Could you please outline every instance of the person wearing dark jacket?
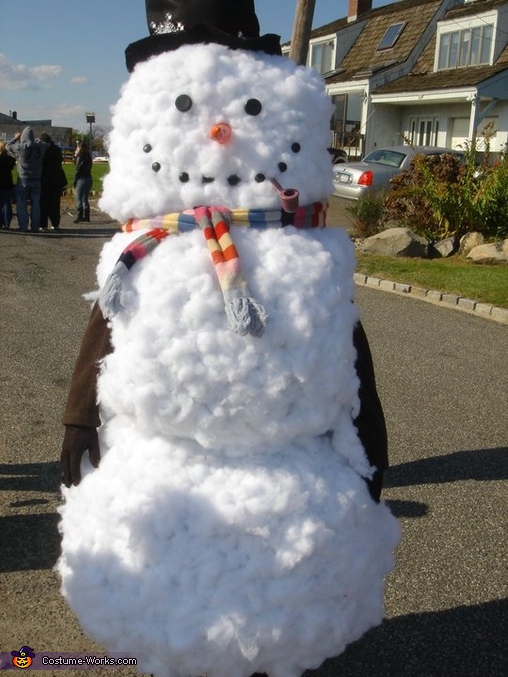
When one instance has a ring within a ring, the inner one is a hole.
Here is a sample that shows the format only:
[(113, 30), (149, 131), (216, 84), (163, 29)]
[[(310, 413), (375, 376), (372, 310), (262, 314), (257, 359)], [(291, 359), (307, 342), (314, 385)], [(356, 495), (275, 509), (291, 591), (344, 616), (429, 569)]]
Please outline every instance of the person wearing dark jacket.
[(16, 163), (15, 159), (7, 153), (4, 141), (0, 141), (0, 228), (9, 229), (12, 218), (12, 206), (13, 190), (14, 186), (13, 182), (12, 173)]
[[(17, 217), (20, 230), (26, 232), (30, 223), (31, 232), (37, 232), (40, 227), (40, 202), (42, 165), (43, 157), (47, 149), (47, 144), (42, 140), (36, 139), (32, 128), (28, 126), (21, 131), (17, 133), (11, 141), (7, 142), (6, 146), (8, 151), (16, 160), (18, 176), (16, 192)], [(30, 204), (30, 212), (27, 208)]]
[(73, 186), (76, 190), (77, 216), (73, 223), (90, 222), (90, 212), (89, 197), (93, 182), (91, 173), (92, 167), (92, 157), (87, 142), (78, 143), (76, 157), (76, 166)]
[(66, 177), (62, 167), (63, 157), (61, 149), (54, 143), (49, 135), (45, 133), (41, 135), (41, 139), (48, 144), (46, 152), (43, 159), (41, 181), (41, 228), (48, 231), (48, 219), (54, 230), (58, 229), (60, 224), (61, 208), (61, 198), (62, 192), (67, 183)]
[[(81, 479), (80, 465), (83, 454), (88, 451), (90, 461), (93, 467), (98, 467), (100, 459), (100, 449), (97, 429), (101, 424), (96, 387), (100, 361), (112, 351), (109, 327), (97, 302), (93, 307), (82, 341), (79, 354), (75, 366), (63, 419), (65, 430), (61, 453), (62, 482), (68, 487), (79, 484)], [(355, 366), (360, 383), (359, 388), (360, 410), (354, 422), (370, 464), (376, 469), (372, 477), (366, 480), (372, 498), (379, 503), (382, 487), (384, 470), (388, 467), (387, 434), (383, 410), (377, 391), (372, 357), (367, 337), (361, 323), (359, 321), (354, 329), (353, 341), (357, 354)]]

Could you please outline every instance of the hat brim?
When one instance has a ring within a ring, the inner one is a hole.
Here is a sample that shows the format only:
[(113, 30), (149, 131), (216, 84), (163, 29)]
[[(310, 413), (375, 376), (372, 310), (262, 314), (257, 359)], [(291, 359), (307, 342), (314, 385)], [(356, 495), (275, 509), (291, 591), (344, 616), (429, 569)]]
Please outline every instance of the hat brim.
[(176, 32), (152, 35), (130, 44), (125, 51), (126, 66), (129, 72), (133, 71), (137, 63), (145, 61), (152, 57), (169, 51), (173, 51), (184, 45), (203, 44), (215, 43), (223, 45), (234, 50), (239, 49), (266, 53), (270, 55), (281, 55), (280, 36), (273, 34), (267, 34), (262, 36), (249, 38), (239, 37), (229, 34), (212, 26), (197, 25), (192, 28)]

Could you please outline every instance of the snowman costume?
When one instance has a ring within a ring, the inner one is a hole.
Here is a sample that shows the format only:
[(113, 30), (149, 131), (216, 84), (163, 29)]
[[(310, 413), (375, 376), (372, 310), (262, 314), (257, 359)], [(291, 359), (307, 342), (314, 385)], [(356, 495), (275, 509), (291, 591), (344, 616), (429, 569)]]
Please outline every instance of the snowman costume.
[[(83, 459), (81, 484), (63, 489), (65, 503), (61, 508), (62, 553), (58, 563), (63, 593), (87, 633), (109, 651), (137, 657), (139, 671), (167, 677), (246, 677), (260, 671), (275, 677), (298, 677), (306, 668), (316, 668), (383, 619), (384, 578), (392, 569), (400, 528), (385, 504), (371, 498), (366, 482), (374, 473), (355, 423), (361, 408), (353, 334), (359, 318), (353, 299), (354, 250), (345, 230), (322, 228), (332, 172), (328, 151), (330, 105), (320, 75), (274, 53), (272, 36), (258, 37), (252, 2), (246, 4), (250, 27), (192, 24), (176, 3), (148, 2), (151, 36), (126, 50), (130, 76), (114, 109), (109, 169), (100, 206), (126, 227), (103, 248), (97, 271), (102, 312), (109, 317), (112, 350), (101, 361), (97, 387), (102, 458), (97, 470)], [(184, 10), (218, 10), (218, 1), (183, 4)]]

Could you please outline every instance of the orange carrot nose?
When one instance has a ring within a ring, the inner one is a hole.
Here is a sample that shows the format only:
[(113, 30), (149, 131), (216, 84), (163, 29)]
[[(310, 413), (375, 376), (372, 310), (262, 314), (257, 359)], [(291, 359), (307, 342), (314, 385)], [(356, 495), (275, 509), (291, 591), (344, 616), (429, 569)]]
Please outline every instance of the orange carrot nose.
[(211, 128), (210, 133), (210, 137), (215, 141), (221, 144), (226, 144), (230, 139), (232, 135), (232, 130), (229, 124), (225, 122), (221, 122)]

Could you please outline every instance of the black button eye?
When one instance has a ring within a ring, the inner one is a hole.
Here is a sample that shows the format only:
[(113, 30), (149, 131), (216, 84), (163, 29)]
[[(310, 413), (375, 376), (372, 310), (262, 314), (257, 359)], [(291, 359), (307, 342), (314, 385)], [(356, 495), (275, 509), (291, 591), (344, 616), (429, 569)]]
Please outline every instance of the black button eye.
[(152, 146), (150, 144), (146, 144), (145, 146), (144, 144), (143, 150), (145, 153), (149, 153), (152, 149)]
[(175, 107), (181, 112), (188, 112), (191, 108), (193, 103), (191, 97), (185, 94), (182, 94), (177, 97), (175, 101)]
[(156, 162), (154, 162), (151, 167), (154, 172), (158, 172), (160, 171), (161, 167), (160, 163)]
[(190, 178), (188, 173), (186, 172), (182, 172), (179, 176), (179, 180), (183, 183), (184, 183), (188, 182)]
[(286, 163), (282, 162), (278, 163), (278, 165), (280, 172), (284, 173), (283, 172), (287, 171), (288, 168)]
[(296, 153), (300, 152), (301, 148), (300, 144), (296, 142), (292, 144), (291, 148), (292, 152)]
[(255, 180), (257, 183), (261, 183), (265, 181), (266, 179), (265, 175), (261, 173), (259, 173), (255, 176)]
[(255, 116), (259, 115), (262, 109), (262, 105), (260, 101), (256, 99), (249, 99), (245, 105), (245, 112), (249, 115)]

